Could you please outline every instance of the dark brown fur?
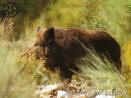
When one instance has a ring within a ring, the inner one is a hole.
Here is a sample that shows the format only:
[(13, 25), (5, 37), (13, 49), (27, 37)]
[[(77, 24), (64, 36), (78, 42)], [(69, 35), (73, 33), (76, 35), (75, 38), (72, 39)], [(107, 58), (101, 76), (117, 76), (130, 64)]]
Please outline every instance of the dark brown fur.
[(62, 76), (67, 78), (71, 78), (72, 74), (72, 73), (70, 70), (70, 69), (77, 70), (79, 69), (75, 66), (76, 59), (84, 56), (85, 55), (85, 51), (82, 46), (78, 41), (78, 40), (82, 42), (87, 48), (91, 47), (94, 48), (97, 53), (102, 57), (103, 54), (115, 63), (118, 70), (122, 69), (121, 68), (120, 51), (120, 47), (116, 40), (107, 33), (103, 31), (84, 30), (83, 30), (72, 28), (65, 29), (61, 28), (49, 28), (45, 30), (38, 30), (34, 46), (38, 46), (43, 47), (44, 54), (43, 57), (46, 58), (46, 66), (53, 70), (55, 67), (59, 66), (60, 68), (61, 74)]

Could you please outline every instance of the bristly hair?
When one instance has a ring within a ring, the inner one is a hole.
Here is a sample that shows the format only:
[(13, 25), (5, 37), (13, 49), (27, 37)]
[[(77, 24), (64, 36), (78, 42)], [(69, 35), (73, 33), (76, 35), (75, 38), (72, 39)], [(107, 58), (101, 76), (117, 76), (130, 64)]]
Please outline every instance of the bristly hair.
[(54, 27), (50, 27), (45, 31), (44, 36), (46, 41), (50, 40), (54, 40)]

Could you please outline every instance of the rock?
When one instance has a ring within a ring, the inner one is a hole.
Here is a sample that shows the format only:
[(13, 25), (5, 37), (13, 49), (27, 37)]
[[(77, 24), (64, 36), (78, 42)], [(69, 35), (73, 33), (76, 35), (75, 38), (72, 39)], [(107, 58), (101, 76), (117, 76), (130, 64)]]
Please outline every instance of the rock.
[(59, 85), (56, 84), (52, 85), (48, 85), (44, 87), (43, 85), (42, 88), (37, 90), (36, 89), (35, 95), (38, 95), (43, 98), (47, 98), (45, 97), (49, 98), (49, 96), (56, 96), (57, 95), (57, 91), (59, 87), (57, 86)]
[(35, 95), (41, 96), (39, 97), (42, 98), (87, 98), (86, 94), (82, 94), (81, 92), (82, 91), (78, 89), (73, 85), (69, 85), (68, 87), (68, 91), (66, 91), (62, 90), (62, 86), (64, 86), (60, 83), (58, 84), (56, 84), (44, 86), (39, 86), (38, 90), (36, 90)]
[(58, 90), (57, 94), (57, 98), (70, 98), (68, 97), (71, 95), (67, 94), (67, 92), (62, 90)]
[(54, 90), (58, 88), (56, 84), (54, 85), (49, 85), (45, 87), (41, 90), (41, 93), (49, 93)]

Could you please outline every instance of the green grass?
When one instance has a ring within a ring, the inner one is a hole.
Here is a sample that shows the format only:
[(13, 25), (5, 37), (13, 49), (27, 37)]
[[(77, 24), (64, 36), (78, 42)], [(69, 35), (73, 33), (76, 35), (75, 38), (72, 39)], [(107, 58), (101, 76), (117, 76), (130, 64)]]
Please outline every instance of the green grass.
[(8, 46), (1, 46), (0, 49), (0, 70), (1, 68), (0, 75), (0, 98), (36, 98), (33, 94), (36, 88), (36, 83), (32, 81), (29, 81), (28, 77), (23, 77), (20, 73), (20, 68), (18, 67), (17, 60), (17, 49), (13, 49)]
[[(129, 88), (131, 88), (131, 84), (127, 81), (126, 80), (122, 73), (120, 73), (112, 62), (108, 62), (110, 61), (105, 57), (104, 59), (101, 59), (98, 55), (93, 49), (91, 50), (90, 50), (87, 48), (81, 43), (81, 44), (83, 47), (87, 52), (86, 56), (82, 58), (79, 59), (77, 63), (76, 63), (78, 67), (81, 70), (78, 72), (74, 72), (77, 74), (83, 77), (86, 77), (88, 82), (89, 80), (92, 85), (91, 87), (84, 86), (86, 87), (83, 89), (90, 90), (112, 90), (114, 89), (120, 91), (124, 91), (125, 93), (122, 93), (124, 94), (126, 93), (127, 94), (122, 97), (129, 98), (129, 96), (131, 96)], [(122, 94), (121, 94), (117, 97), (122, 96)]]

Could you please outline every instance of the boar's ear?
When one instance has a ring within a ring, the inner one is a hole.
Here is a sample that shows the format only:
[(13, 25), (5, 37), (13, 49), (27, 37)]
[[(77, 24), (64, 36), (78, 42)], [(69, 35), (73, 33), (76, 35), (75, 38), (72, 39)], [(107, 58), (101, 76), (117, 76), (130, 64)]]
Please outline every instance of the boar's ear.
[(41, 27), (39, 25), (36, 30), (38, 33), (40, 31)]
[(51, 27), (47, 29), (44, 34), (44, 37), (46, 41), (53, 41), (54, 39), (54, 27)]

